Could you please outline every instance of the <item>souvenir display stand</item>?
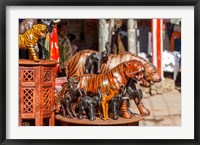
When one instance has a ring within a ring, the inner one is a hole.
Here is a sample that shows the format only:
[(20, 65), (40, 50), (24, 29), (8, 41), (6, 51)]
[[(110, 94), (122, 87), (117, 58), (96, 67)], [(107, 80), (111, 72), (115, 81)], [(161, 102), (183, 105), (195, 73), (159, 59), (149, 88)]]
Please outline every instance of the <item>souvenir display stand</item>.
[(55, 124), (55, 114), (52, 110), (55, 104), (55, 97), (54, 99), (55, 91), (55, 79), (56, 75), (55, 68), (57, 62), (53, 60), (41, 60), (38, 62), (31, 60), (24, 59), (20, 59), (19, 62), (19, 124), (21, 127), (23, 119), (24, 120), (29, 120), (34, 119), (35, 121), (35, 126), (42, 126), (43, 124), (43, 120), (45, 119), (49, 119), (49, 122), (48, 120), (50, 126), (54, 126)]

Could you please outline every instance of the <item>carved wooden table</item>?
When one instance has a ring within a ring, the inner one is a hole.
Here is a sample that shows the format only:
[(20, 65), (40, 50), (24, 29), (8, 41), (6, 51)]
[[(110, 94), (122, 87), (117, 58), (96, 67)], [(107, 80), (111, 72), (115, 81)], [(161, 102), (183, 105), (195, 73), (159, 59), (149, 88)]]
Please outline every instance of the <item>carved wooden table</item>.
[(131, 119), (127, 119), (119, 117), (119, 119), (117, 120), (110, 119), (105, 121), (101, 119), (100, 120), (97, 116), (96, 120), (92, 121), (83, 118), (82, 120), (76, 118), (72, 119), (71, 118), (63, 117), (62, 115), (58, 114), (57, 113), (56, 118), (57, 120), (61, 122), (61, 125), (66, 126), (139, 126), (139, 121), (143, 120), (144, 118), (144, 116), (138, 115), (133, 116)]
[(43, 119), (48, 119), (48, 121), (49, 125), (54, 126), (55, 124), (55, 114), (52, 110), (55, 104), (54, 93), (55, 95), (55, 79), (56, 75), (55, 70), (55, 66), (57, 62), (53, 60), (40, 60), (39, 62), (35, 62), (31, 60), (24, 59), (20, 59), (19, 62), (19, 125), (23, 124), (22, 123), (22, 120), (26, 120), (35, 119), (35, 125), (38, 126), (42, 126), (43, 124)]

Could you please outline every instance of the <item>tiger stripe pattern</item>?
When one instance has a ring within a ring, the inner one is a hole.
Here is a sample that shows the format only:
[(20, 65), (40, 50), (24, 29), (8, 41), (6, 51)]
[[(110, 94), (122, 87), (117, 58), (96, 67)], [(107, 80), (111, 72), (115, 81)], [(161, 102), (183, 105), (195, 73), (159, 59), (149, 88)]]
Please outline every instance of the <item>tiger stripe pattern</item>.
[[(120, 64), (104, 74), (85, 74), (81, 76), (70, 77), (75, 80), (76, 80), (77, 83), (78, 81), (77, 88), (83, 89), (87, 92), (97, 93), (98, 87), (101, 87), (101, 91), (103, 92), (107, 92), (107, 93), (114, 90), (120, 90), (121, 86), (125, 86), (129, 79), (134, 76), (137, 72), (142, 72), (143, 68), (143, 64), (140, 61), (132, 60)], [(131, 75), (127, 75), (129, 71), (133, 74)]]
[[(72, 76), (80, 76), (84, 74), (85, 70), (85, 62), (86, 58), (94, 52), (99, 52), (92, 50), (84, 50), (75, 54), (67, 63), (65, 69), (67, 79), (68, 78)], [(135, 60), (141, 61), (144, 64), (149, 63), (149, 62), (141, 57), (135, 55), (130, 52), (125, 52), (125, 53), (117, 55), (118, 54), (111, 54), (109, 55), (107, 63), (103, 63), (101, 67), (101, 73), (104, 74), (119, 64), (126, 61)]]

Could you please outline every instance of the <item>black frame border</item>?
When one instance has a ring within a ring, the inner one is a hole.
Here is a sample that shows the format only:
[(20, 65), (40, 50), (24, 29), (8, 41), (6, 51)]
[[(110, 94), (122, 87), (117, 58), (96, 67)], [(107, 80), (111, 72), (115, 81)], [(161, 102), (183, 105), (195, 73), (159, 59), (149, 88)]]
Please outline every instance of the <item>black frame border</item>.
[[(105, 1), (99, 0), (55, 0), (57, 1), (51, 0), (0, 0), (0, 32), (2, 32), (0, 38), (0, 83), (0, 143), (3, 145), (16, 145), (39, 144), (37, 145), (45, 144), (52, 145), (57, 144), (61, 145), (62, 144), (76, 145), (83, 144), (92, 145), (94, 144), (99, 145), (124, 144), (128, 145), (135, 144), (141, 145), (150, 144), (155, 145), (153, 144), (178, 145), (196, 145), (200, 144), (200, 133), (199, 135), (200, 127), (199, 123), (200, 119), (200, 110), (199, 103), (200, 105), (199, 92), (200, 88), (198, 88), (200, 80), (198, 75), (200, 71), (200, 68), (198, 62), (200, 62), (199, 55), (200, 57), (200, 51), (198, 50), (200, 42), (200, 0), (122, 0), (109, 0)], [(79, 139), (76, 140), (72, 139), (65, 140), (65, 139), (60, 140), (56, 139), (51, 140), (43, 139), (42, 140), (36, 139), (27, 140), (23, 139), (22, 140), (14, 139), (6, 139), (6, 7), (8, 6), (194, 6), (194, 30), (195, 34), (194, 39), (195, 50), (194, 59), (194, 65), (195, 69), (194, 70), (195, 74), (194, 75), (195, 79), (194, 86), (194, 126), (194, 139), (141, 139), (114, 140), (112, 139), (85, 139), (87, 140)]]

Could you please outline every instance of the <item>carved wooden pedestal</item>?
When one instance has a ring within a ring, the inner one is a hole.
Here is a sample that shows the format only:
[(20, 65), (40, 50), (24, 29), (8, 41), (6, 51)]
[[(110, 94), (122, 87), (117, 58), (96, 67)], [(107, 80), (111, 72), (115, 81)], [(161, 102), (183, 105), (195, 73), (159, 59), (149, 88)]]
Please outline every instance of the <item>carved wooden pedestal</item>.
[(116, 120), (110, 119), (105, 121), (97, 117), (96, 116), (96, 120), (92, 121), (89, 120), (84, 118), (80, 120), (81, 119), (73, 118), (74, 119), (65, 117), (61, 116), (63, 115), (58, 114), (57, 113), (56, 118), (59, 122), (60, 121), (62, 126), (139, 126), (139, 122), (144, 119), (144, 116), (138, 115), (133, 116), (131, 119), (126, 119), (121, 117), (120, 116), (118, 120)]
[(56, 75), (55, 70), (55, 66), (58, 62), (51, 60), (40, 60), (39, 62), (35, 62), (31, 60), (23, 59), (19, 61), (19, 125), (21, 125), (23, 119), (27, 120), (28, 119), (35, 119), (35, 125), (38, 126), (42, 126), (43, 124), (43, 119), (49, 119), (49, 125), (54, 126), (55, 124), (55, 114), (52, 110), (55, 104), (54, 93), (55, 95), (55, 77)]

